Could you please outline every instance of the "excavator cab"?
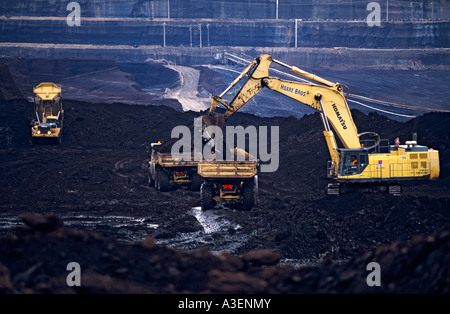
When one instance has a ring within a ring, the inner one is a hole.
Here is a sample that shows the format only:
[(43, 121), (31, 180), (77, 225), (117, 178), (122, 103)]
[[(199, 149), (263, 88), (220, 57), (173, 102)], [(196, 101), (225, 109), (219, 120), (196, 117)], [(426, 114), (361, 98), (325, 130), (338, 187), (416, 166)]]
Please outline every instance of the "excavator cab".
[(362, 173), (369, 163), (368, 150), (367, 148), (362, 148), (360, 149), (340, 149), (341, 157), (338, 174), (340, 176), (345, 176), (358, 174)]

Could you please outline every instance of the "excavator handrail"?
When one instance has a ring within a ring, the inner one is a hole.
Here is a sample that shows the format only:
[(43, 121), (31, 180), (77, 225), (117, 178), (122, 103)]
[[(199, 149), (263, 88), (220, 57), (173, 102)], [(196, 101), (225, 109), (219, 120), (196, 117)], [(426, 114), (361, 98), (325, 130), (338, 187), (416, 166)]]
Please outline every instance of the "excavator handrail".
[(363, 132), (358, 134), (358, 137), (362, 137), (362, 136), (371, 134), (376, 136), (377, 140), (376, 140), (375, 144), (369, 147), (366, 148), (369, 150), (369, 151), (374, 148), (378, 146), (380, 143), (381, 139), (378, 133), (374, 132), (366, 131), (368, 132)]

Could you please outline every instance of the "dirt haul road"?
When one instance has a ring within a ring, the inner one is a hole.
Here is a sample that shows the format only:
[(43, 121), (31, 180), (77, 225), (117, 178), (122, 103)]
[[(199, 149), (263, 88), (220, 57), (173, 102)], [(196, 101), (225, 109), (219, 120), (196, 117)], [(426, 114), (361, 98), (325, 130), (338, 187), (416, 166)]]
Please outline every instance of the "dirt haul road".
[(170, 89), (164, 94), (164, 98), (176, 99), (180, 102), (182, 106), (184, 111), (189, 111), (189, 110), (198, 112), (203, 111), (209, 107), (210, 103), (210, 98), (202, 98), (197, 95), (198, 91), (198, 87), (200, 75), (200, 71), (196, 69), (190, 67), (170, 65), (165, 66), (169, 68), (178, 72), (180, 77), (180, 86), (175, 89)]

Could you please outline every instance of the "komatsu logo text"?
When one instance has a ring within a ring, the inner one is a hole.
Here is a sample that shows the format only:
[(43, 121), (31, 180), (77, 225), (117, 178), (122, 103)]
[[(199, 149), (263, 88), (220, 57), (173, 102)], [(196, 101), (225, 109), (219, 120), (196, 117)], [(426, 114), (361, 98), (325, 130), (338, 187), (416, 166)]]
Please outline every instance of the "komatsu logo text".
[(347, 127), (345, 121), (342, 117), (336, 105), (334, 103), (332, 106), (336, 114), (336, 115), (344, 130), (348, 128)]

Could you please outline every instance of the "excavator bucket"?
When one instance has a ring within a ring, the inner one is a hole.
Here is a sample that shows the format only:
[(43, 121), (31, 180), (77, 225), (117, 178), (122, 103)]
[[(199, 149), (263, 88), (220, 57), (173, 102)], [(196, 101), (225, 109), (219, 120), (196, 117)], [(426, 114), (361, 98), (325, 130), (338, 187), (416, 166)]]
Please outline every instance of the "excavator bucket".
[(214, 112), (212, 114), (211, 112), (202, 116), (201, 115), (202, 121), (202, 131), (203, 141), (207, 141), (216, 137), (215, 136), (214, 133), (210, 134), (208, 129), (206, 129), (210, 126), (216, 126), (220, 128), (222, 130), (225, 124), (225, 117), (223, 114), (219, 114)]
[(225, 124), (225, 117), (223, 114), (213, 113), (209, 113), (202, 116), (202, 127), (204, 128), (210, 126), (217, 126), (222, 129)]

